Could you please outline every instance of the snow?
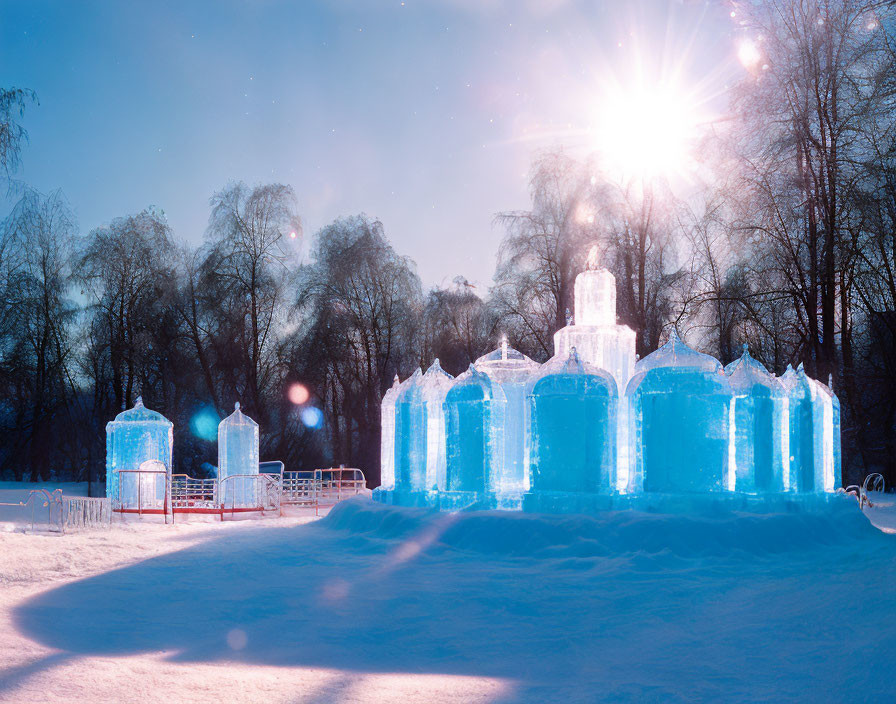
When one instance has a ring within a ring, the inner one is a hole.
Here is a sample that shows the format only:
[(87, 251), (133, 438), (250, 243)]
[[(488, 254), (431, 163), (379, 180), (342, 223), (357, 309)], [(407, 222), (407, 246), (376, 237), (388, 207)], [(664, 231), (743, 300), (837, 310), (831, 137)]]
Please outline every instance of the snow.
[(451, 513), (387, 506), (359, 498), (341, 503), (320, 521), (301, 518), (168, 526), (136, 523), (66, 536), (0, 534), (0, 701), (105, 701), (426, 702), (757, 701), (890, 701), (896, 648), (896, 538), (869, 523), (896, 532), (896, 502), (888, 496), (871, 496), (875, 504), (864, 516), (851, 496), (804, 503), (802, 509), (757, 515), (715, 510), (682, 515), (619, 510), (591, 516), (487, 512)]

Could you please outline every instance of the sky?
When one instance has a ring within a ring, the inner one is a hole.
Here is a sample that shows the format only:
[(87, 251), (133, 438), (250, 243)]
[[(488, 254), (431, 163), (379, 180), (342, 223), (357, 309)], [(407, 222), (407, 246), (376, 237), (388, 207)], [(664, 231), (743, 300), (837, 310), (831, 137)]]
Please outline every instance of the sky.
[[(721, 110), (724, 87), (738, 69), (730, 2), (523, 0), (386, 0), (165, 2), (0, 0), (0, 86), (34, 89), (40, 104), (28, 106), (23, 125), (30, 134), (16, 178), (44, 192), (61, 188), (77, 214), (81, 233), (151, 205), (163, 209), (177, 239), (195, 246), (203, 242), (211, 195), (231, 181), (288, 183), (295, 189), (306, 240), (338, 216), (362, 213), (380, 219), (396, 251), (413, 259), (425, 286), (446, 285), (459, 274), (487, 289), (503, 232), (492, 223), (496, 212), (527, 208), (529, 166), (537, 151), (560, 145), (582, 157), (596, 148), (595, 131), (607, 83), (625, 87), (637, 65), (666, 83), (670, 78), (705, 110)], [(0, 216), (13, 204), (0, 198)]]

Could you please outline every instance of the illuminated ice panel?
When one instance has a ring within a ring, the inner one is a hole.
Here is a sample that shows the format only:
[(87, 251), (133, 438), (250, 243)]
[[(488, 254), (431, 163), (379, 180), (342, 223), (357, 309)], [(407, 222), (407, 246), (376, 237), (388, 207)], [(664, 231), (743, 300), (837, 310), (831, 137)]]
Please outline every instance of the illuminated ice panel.
[(426, 470), (426, 453), (427, 437), (426, 412), (421, 389), (422, 371), (418, 368), (411, 377), (402, 384), (395, 402), (395, 489), (402, 491), (419, 491), (424, 489)]
[(444, 406), (445, 398), (454, 381), (454, 377), (442, 369), (438, 359), (435, 359), (424, 375), (421, 382), (422, 400), (425, 408), (426, 422), (426, 489), (441, 488), (446, 487), (446, 440)]
[(731, 399), (731, 389), (718, 361), (711, 357), (692, 350), (673, 332), (669, 341), (662, 347), (636, 364), (635, 373), (626, 392), (630, 405), (630, 419), (632, 450), (632, 466), (631, 489), (655, 492), (712, 492), (729, 490)]
[(488, 489), (504, 458), (504, 420), (506, 401), (500, 385), (493, 383), (489, 376), (478, 371), (472, 364), (468, 371), (458, 377), (446, 395), (444, 406), (446, 433), (446, 490), (483, 493)]
[(616, 385), (612, 375), (581, 362), (574, 349), (565, 358), (555, 357), (547, 362), (528, 386), (528, 437), (527, 472), (531, 491), (572, 492), (609, 492), (615, 489), (616, 460), (617, 396)]

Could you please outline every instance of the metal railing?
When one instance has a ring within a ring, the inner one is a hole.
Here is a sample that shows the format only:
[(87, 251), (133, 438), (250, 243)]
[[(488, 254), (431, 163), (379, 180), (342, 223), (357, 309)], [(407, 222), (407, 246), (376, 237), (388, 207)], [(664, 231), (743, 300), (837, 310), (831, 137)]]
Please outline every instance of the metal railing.
[(185, 474), (176, 474), (171, 476), (171, 508), (178, 510), (195, 508), (212, 509), (218, 508), (218, 479), (197, 479)]
[(317, 505), (322, 506), (331, 506), (345, 498), (357, 495), (366, 487), (366, 480), (361, 470), (353, 468), (339, 467), (341, 468), (320, 469), (314, 470), (314, 477), (318, 485), (318, 498)]

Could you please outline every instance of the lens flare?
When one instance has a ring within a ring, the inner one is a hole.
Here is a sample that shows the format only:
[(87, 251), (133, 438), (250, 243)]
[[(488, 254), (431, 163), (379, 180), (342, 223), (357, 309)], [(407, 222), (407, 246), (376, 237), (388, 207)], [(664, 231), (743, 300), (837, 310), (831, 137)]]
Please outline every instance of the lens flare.
[(288, 398), (290, 402), (296, 405), (303, 405), (310, 399), (310, 393), (306, 387), (298, 382), (290, 386), (287, 393)]
[(304, 408), (301, 412), (301, 420), (305, 426), (312, 429), (319, 428), (323, 422), (323, 414), (321, 410), (312, 406)]

